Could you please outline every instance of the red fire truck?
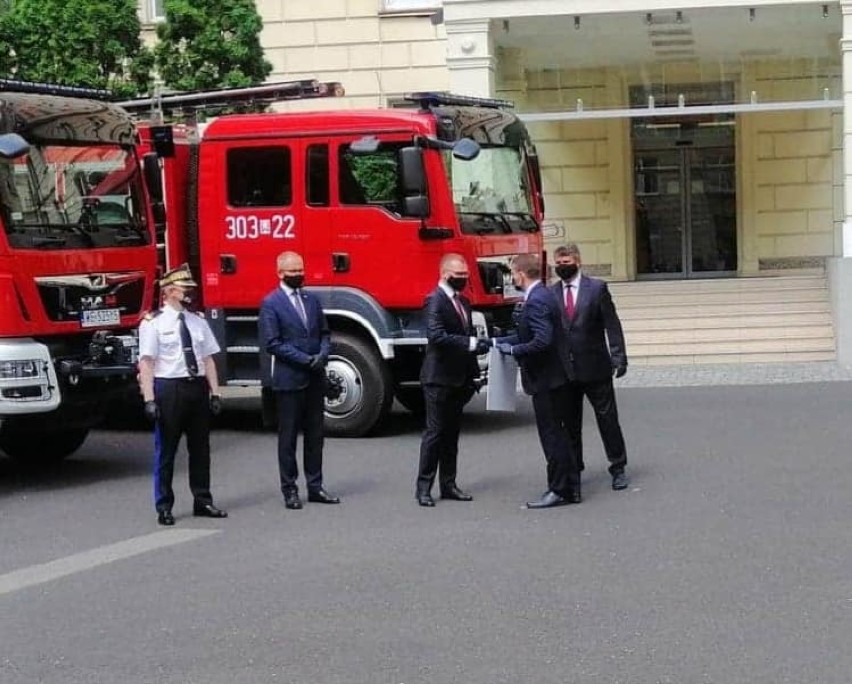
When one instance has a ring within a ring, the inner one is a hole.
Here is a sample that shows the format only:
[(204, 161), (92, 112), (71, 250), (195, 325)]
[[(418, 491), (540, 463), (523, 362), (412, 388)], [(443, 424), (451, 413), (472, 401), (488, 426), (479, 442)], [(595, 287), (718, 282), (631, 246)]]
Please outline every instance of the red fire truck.
[[(507, 326), (519, 294), (511, 286), (506, 262), (516, 253), (544, 254), (540, 227), (543, 211), (538, 160), (524, 125), (504, 101), (419, 92), (408, 97), (413, 108), (224, 115), (203, 126), (141, 126), (144, 143), (163, 155), (167, 222), (166, 251), (168, 266), (187, 261), (201, 280), (201, 297), (210, 323), (224, 351), (220, 371), (224, 384), (240, 386), (263, 385), (268, 362), (258, 341), (257, 318), (260, 299), (277, 284), (275, 257), (285, 249), (301, 253), (306, 261), (306, 285), (321, 299), (332, 330), (332, 352), (327, 370), (331, 391), (326, 403), (326, 432), (338, 436), (359, 436), (371, 432), (389, 412), (394, 397), (411, 410), (419, 410), (422, 400), (418, 377), (426, 342), (423, 308), (425, 296), (437, 285), (439, 260), (445, 252), (464, 254), (473, 272), (468, 291), (481, 335), (494, 325)], [(181, 108), (185, 114), (201, 106), (233, 106), (241, 102), (263, 101), (265, 94), (256, 88), (230, 92), (168, 96), (158, 103), (163, 110)], [(339, 86), (308, 81), (291, 83), (288, 97), (321, 97), (339, 92)], [(150, 100), (123, 103), (128, 110), (143, 114), (152, 106)]]
[(109, 402), (135, 384), (137, 348), (135, 329), (142, 315), (151, 307), (157, 260), (151, 207), (162, 206), (159, 162), (153, 154), (145, 163), (147, 179), (155, 194), (147, 198), (136, 147), (139, 141), (130, 117), (118, 107), (99, 100), (109, 96), (109, 92), (0, 80), (0, 341), (0, 450), (20, 462), (35, 463), (60, 459), (80, 447), (90, 428), (102, 420)]

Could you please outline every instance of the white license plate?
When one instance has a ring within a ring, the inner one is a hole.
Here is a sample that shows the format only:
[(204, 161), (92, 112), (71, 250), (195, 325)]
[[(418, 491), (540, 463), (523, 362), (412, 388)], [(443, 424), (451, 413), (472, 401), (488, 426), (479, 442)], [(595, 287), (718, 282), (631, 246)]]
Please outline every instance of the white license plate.
[(98, 310), (85, 310), (81, 312), (81, 327), (85, 328), (116, 325), (120, 324), (120, 309), (100, 309)]

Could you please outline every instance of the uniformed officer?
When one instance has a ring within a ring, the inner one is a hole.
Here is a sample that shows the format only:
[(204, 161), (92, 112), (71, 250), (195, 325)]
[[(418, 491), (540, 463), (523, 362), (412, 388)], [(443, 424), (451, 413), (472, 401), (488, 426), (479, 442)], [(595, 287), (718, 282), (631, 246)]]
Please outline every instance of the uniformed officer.
[(193, 516), (227, 518), (227, 513), (213, 505), (210, 489), (210, 415), (221, 412), (221, 400), (213, 355), (221, 350), (206, 320), (199, 314), (187, 310), (185, 306), (196, 286), (188, 265), (183, 265), (165, 274), (160, 282), (163, 298), (162, 308), (147, 315), (139, 327), (140, 360), (139, 365), (139, 379), (145, 404), (145, 414), (155, 425), (154, 495), (159, 524), (169, 526), (175, 523), (172, 511), (174, 496), (172, 485), (175, 456), (181, 437), (185, 432), (189, 461), (189, 485), (194, 498)]

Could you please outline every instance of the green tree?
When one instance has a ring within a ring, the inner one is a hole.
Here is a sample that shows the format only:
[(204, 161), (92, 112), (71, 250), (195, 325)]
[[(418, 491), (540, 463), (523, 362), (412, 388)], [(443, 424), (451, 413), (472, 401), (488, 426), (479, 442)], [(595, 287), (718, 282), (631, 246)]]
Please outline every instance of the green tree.
[(263, 24), (253, 0), (165, 0), (166, 21), (157, 26), (158, 43), (155, 47), (156, 66), (160, 77), (167, 87), (182, 91), (255, 85), (263, 82), (273, 67), (264, 59), (259, 37)]
[(154, 55), (141, 44), (137, 0), (15, 0), (5, 4), (9, 9), (0, 12), (0, 68), (20, 79), (109, 89), (122, 97), (148, 92)]

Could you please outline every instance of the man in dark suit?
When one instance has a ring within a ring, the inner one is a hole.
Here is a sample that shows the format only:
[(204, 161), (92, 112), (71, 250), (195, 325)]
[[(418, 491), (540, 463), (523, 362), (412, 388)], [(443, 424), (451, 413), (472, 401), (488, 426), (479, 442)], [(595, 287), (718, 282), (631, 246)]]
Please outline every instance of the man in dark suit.
[(474, 392), (474, 383), (480, 374), (476, 355), (485, 353), (491, 345), (488, 341), (478, 340), (471, 322), (470, 305), (467, 299), (460, 294), (469, 281), (468, 265), (460, 254), (445, 254), (440, 263), (440, 278), (438, 286), (428, 297), (426, 303), (427, 335), (428, 344), (420, 375), (425, 400), (426, 424), (421, 443), (419, 469), (416, 485), (416, 498), (420, 506), (431, 507), (435, 504), (430, 492), (439, 469), (441, 499), (471, 501), (473, 497), (458, 487), (456, 481), (458, 445), (462, 410)]
[(270, 356), (269, 372), (271, 388), (276, 394), (278, 429), (278, 457), (281, 489), (287, 509), (302, 509), (297, 484), (298, 470), (296, 455), (298, 432), (303, 432), (303, 463), (309, 502), (336, 504), (341, 500), (324, 489), (322, 472), (324, 395), (326, 385), (325, 370), (330, 350), (330, 331), (319, 300), (313, 295), (303, 290), (304, 266), (301, 256), (294, 252), (283, 252), (276, 258), (280, 285), (263, 299), (259, 314), (259, 331), (261, 343)]
[(627, 371), (627, 359), (622, 327), (606, 283), (601, 280), (582, 275), (580, 271), (581, 259), (579, 248), (573, 243), (558, 248), (554, 251), (555, 269), (561, 281), (550, 287), (562, 310), (563, 334), (558, 350), (569, 381), (569, 432), (577, 455), (579, 470), (583, 470), (582, 432), (583, 398), (587, 397), (593, 407), (601, 437), (608, 460), (613, 490), (624, 490), (630, 485), (625, 470), (627, 459), (624, 438), (620, 427), (612, 377), (622, 377)]
[(562, 366), (555, 342), (556, 331), (561, 325), (561, 314), (557, 303), (541, 280), (540, 256), (522, 253), (514, 258), (511, 265), (513, 284), (524, 292), (525, 301), (518, 318), (517, 331), (510, 336), (497, 338), (493, 341), (501, 353), (511, 355), (516, 358), (520, 367), (523, 389), (532, 399), (540, 442), (546, 458), (548, 489), (539, 500), (527, 503), (527, 508), (547, 508), (581, 502), (580, 481), (576, 460), (565, 424), (566, 418), (563, 414), (568, 403), (568, 378)]

